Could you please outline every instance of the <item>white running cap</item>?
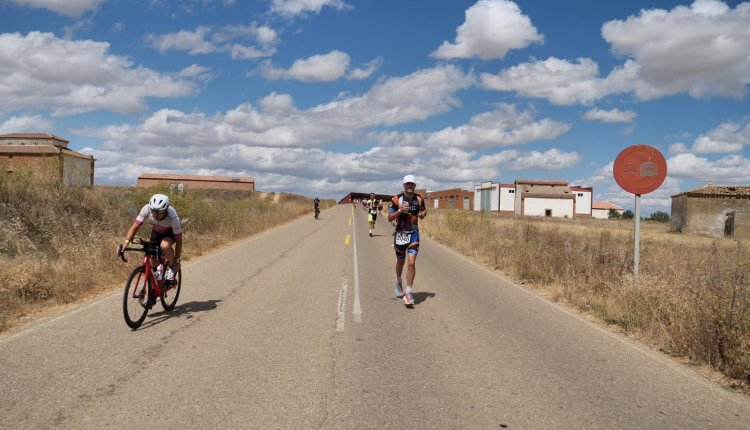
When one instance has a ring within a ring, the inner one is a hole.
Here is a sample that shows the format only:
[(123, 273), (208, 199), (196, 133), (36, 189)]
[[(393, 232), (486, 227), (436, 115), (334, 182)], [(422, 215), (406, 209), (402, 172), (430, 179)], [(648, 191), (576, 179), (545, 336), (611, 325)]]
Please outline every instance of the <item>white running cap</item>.
[(415, 183), (416, 185), (416, 177), (413, 175), (409, 174), (404, 177), (403, 182), (404, 184), (409, 183)]

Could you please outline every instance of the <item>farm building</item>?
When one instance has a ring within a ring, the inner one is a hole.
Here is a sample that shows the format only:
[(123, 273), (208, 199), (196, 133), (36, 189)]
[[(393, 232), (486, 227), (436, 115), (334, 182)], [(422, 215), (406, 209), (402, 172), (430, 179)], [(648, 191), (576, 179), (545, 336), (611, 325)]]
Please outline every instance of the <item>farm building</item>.
[(38, 178), (53, 182), (61, 182), (68, 185), (93, 186), (94, 181), (94, 169), (95, 161), (94, 157), (85, 155), (68, 148), (69, 141), (65, 139), (46, 133), (14, 133), (0, 135), (0, 159), (5, 163), (4, 169), (9, 173), (23, 169), (30, 169)]
[(576, 194), (575, 204), (576, 209), (575, 216), (593, 216), (593, 187), (569, 186), (571, 191)]
[(607, 203), (593, 202), (592, 205), (592, 217), (600, 219), (609, 219), (609, 210), (612, 209), (616, 210), (621, 216), (624, 212), (623, 208), (620, 207), (611, 203)]
[(524, 215), (554, 217), (573, 218), (576, 212), (576, 195), (569, 189), (567, 181), (520, 180), (515, 180), (515, 213), (518, 215)]
[(695, 234), (732, 237), (745, 239), (750, 238), (750, 185), (712, 185), (709, 181), (709, 185), (700, 187), (672, 196), (672, 211), (671, 230)]
[(501, 184), (488, 181), (474, 186), (473, 210), (477, 211), (496, 212), (499, 210), (500, 186)]
[(426, 204), (428, 208), (453, 209), (457, 209), (472, 210), (474, 197), (474, 193), (467, 190), (458, 189), (438, 191), (432, 191), (427, 193), (426, 200)]
[(187, 175), (150, 174), (143, 174), (138, 177), (137, 186), (153, 186), (162, 183), (168, 183), (175, 189), (180, 191), (184, 188), (225, 189), (230, 190), (237, 190), (254, 191), (254, 178), (209, 176)]

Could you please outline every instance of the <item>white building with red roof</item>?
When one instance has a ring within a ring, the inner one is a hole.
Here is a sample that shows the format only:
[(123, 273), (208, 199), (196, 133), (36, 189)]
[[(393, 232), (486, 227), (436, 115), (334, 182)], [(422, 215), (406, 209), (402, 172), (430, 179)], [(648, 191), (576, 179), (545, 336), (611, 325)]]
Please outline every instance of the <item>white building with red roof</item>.
[(609, 210), (612, 209), (616, 210), (621, 216), (624, 212), (623, 208), (620, 207), (611, 203), (593, 202), (592, 205), (592, 217), (602, 219), (608, 219)]

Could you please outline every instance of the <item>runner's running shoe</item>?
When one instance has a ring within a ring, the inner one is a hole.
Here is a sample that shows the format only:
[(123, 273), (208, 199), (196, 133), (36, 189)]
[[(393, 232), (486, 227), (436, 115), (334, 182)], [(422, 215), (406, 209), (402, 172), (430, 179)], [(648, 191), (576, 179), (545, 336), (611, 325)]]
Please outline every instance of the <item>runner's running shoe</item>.
[(165, 278), (168, 281), (174, 281), (174, 273), (172, 269), (168, 267)]
[(402, 298), (403, 296), (402, 286), (400, 282), (397, 281), (395, 290), (397, 298)]
[(414, 303), (413, 298), (411, 293), (406, 293), (404, 296), (404, 300), (406, 305), (408, 306), (412, 306)]

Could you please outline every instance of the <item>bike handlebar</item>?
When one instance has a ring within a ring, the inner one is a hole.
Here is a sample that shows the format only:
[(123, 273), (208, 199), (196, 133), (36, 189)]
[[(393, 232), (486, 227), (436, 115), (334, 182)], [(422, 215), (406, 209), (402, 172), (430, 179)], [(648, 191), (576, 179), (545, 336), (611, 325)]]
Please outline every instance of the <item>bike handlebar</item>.
[(159, 245), (159, 241), (145, 241), (141, 238), (134, 238), (131, 244), (138, 245), (142, 245), (142, 248), (123, 248), (122, 243), (118, 247), (117, 255), (122, 261), (127, 263), (128, 261), (124, 256), (125, 251), (129, 251), (146, 252), (154, 248), (158, 249)]

